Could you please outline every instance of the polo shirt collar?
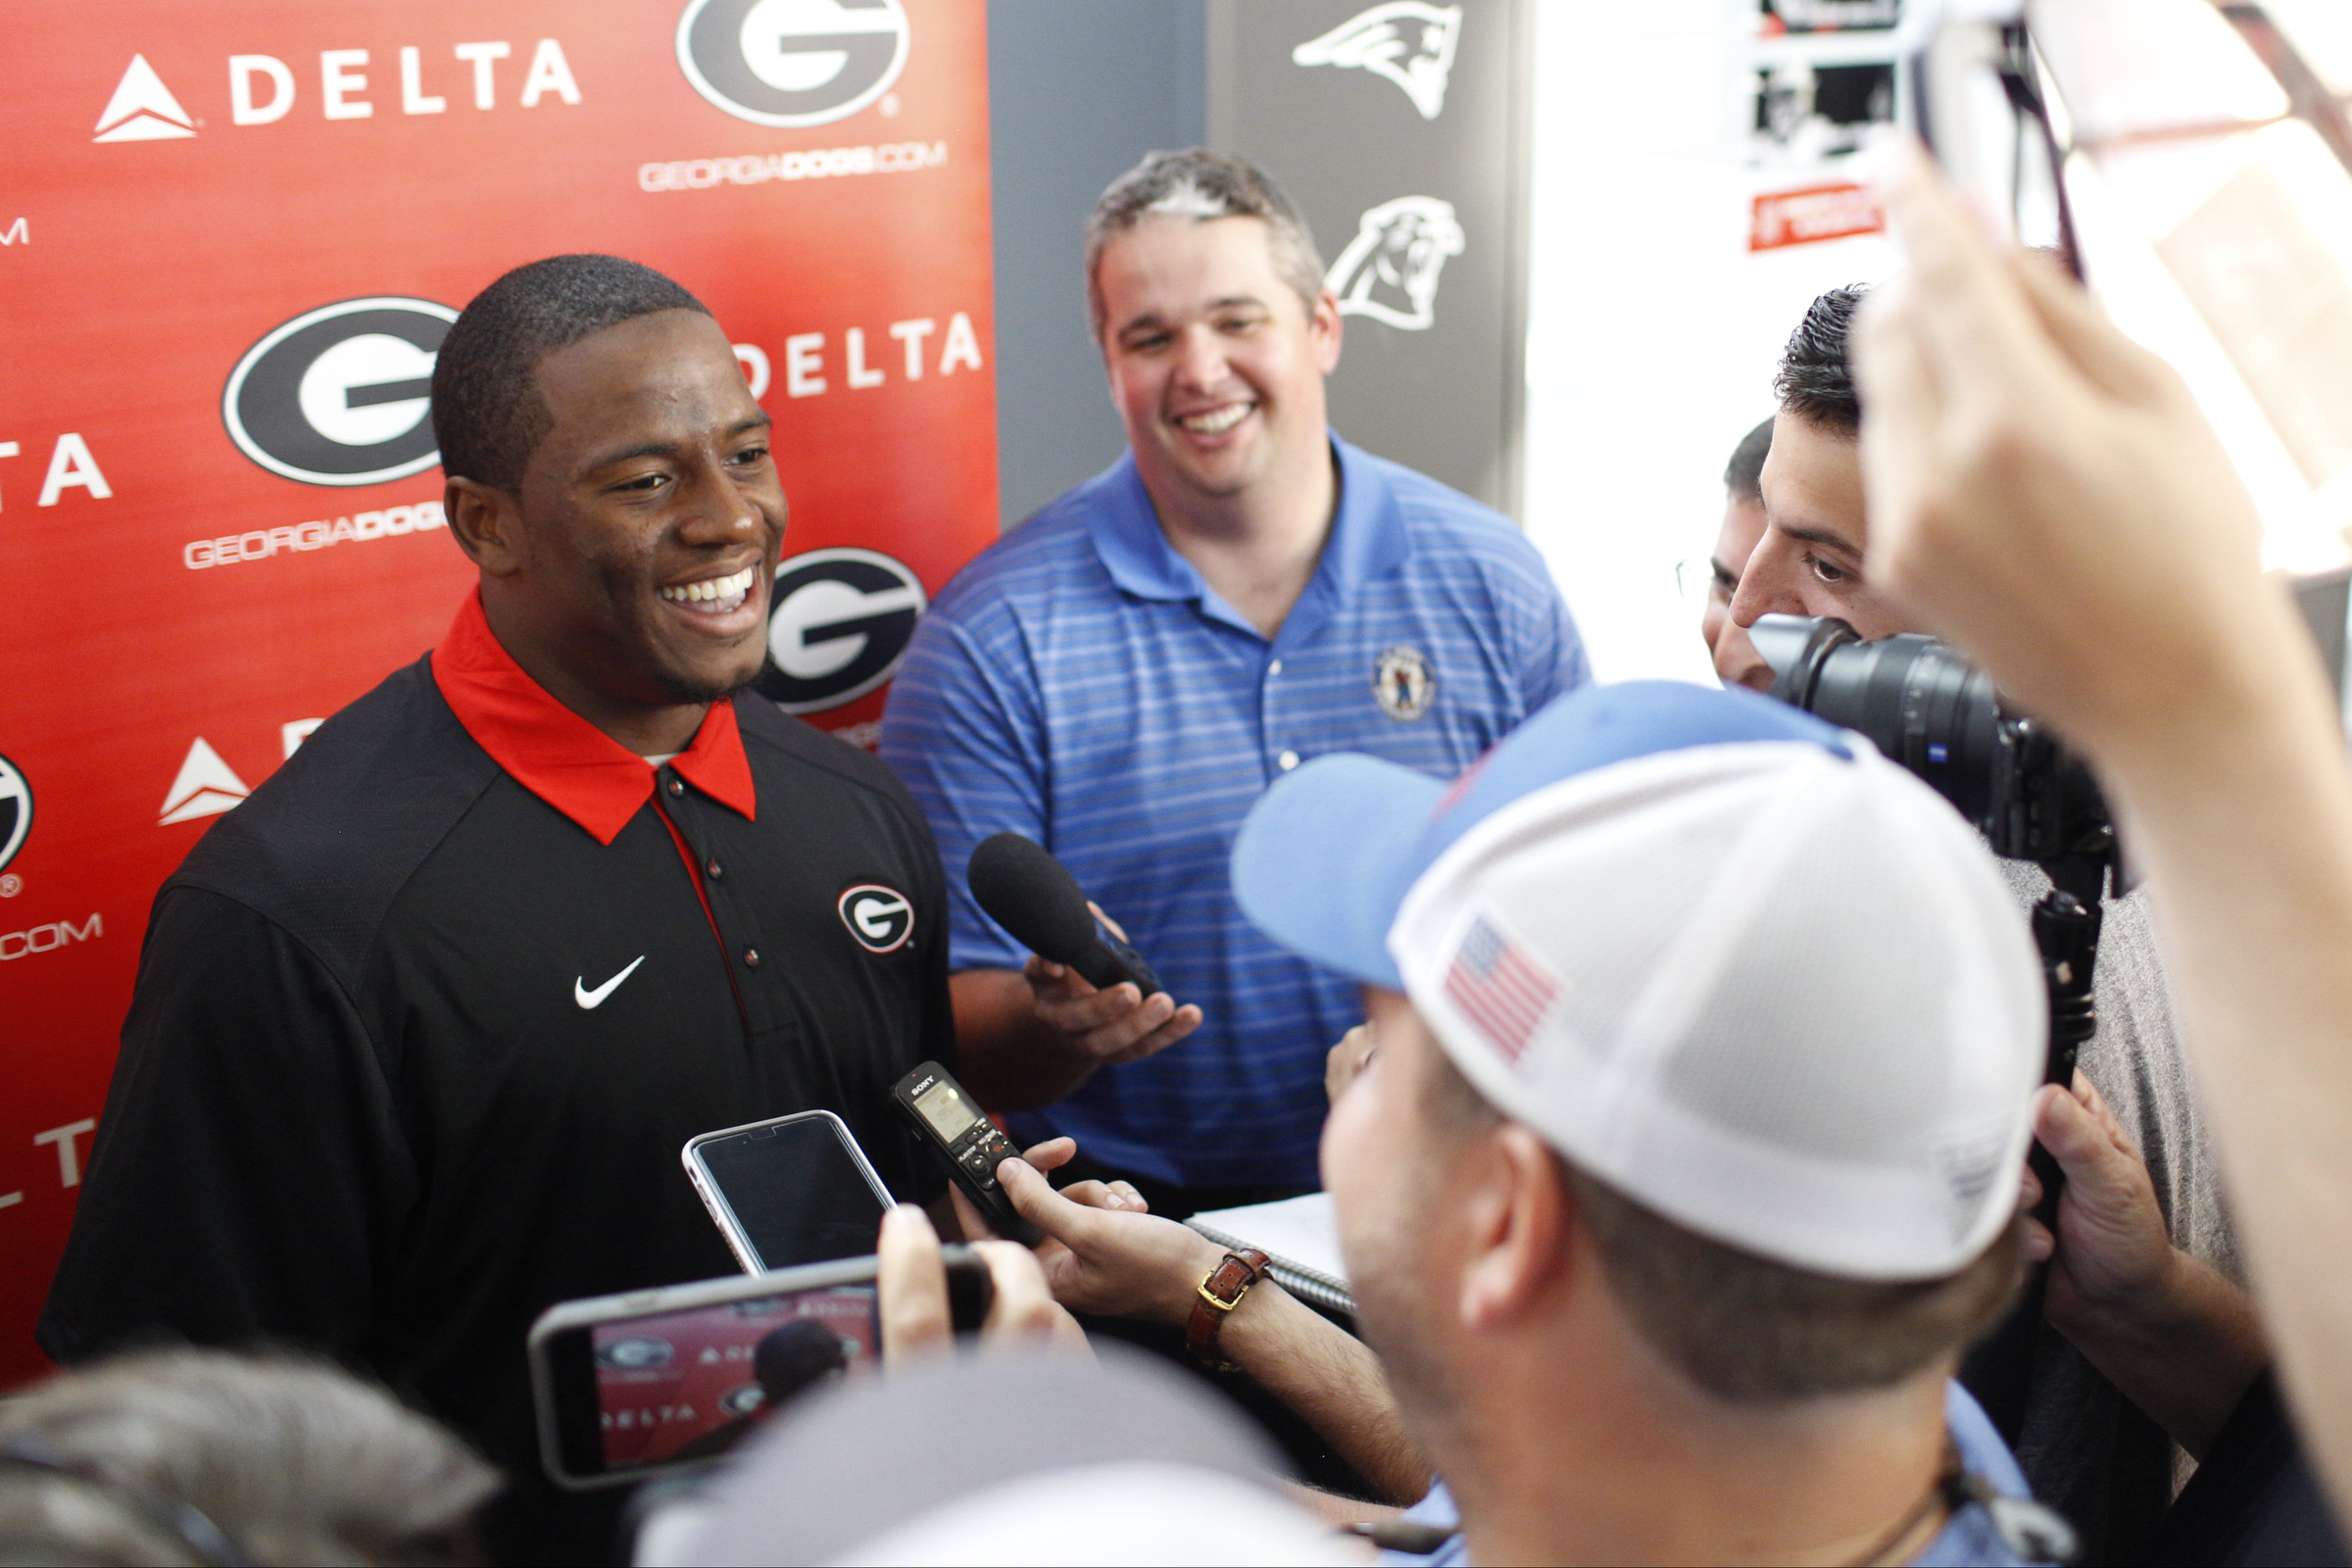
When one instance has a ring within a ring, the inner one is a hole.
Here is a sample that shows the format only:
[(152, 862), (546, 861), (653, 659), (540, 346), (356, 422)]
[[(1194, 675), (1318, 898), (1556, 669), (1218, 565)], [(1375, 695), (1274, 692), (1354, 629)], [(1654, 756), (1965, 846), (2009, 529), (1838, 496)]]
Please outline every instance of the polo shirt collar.
[[(477, 593), (468, 593), (429, 664), (437, 687), (466, 731), (509, 775), (608, 847), (655, 792), (657, 768), (555, 699), (516, 663), (489, 627)], [(667, 764), (698, 789), (749, 820), (756, 817), (756, 791), (731, 700), (713, 703), (691, 744)]]
[[(1295, 644), (1318, 629), (1334, 608), (1363, 585), (1401, 564), (1409, 554), (1409, 536), (1399, 505), (1390, 487), (1379, 482), (1367, 456), (1333, 434), (1330, 442), (1339, 468), (1339, 505), (1315, 573), (1277, 635), (1277, 644)], [(1094, 545), (1114, 582), (1125, 592), (1144, 599), (1199, 603), (1203, 614), (1258, 635), (1253, 627), (1210, 589), (1196, 567), (1173, 548), (1162, 529), (1130, 450), (1105, 476), (1104, 493), (1091, 522)]]

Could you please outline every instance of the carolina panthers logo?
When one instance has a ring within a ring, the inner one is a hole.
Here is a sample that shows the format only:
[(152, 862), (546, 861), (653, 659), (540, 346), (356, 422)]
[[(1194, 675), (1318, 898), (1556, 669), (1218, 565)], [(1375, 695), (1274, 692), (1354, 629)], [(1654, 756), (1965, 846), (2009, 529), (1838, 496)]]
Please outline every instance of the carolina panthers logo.
[(1342, 315), (1366, 316), (1404, 330), (1426, 330), (1434, 324), (1434, 307), (1445, 262), (1465, 251), (1465, 235), (1450, 203), (1430, 196), (1402, 196), (1363, 212), (1356, 235), (1336, 260), (1326, 277)]
[(846, 928), (859, 945), (875, 955), (888, 954), (904, 946), (912, 934), (913, 916), (910, 902), (895, 889), (876, 884), (864, 884), (853, 887), (841, 895), (837, 907)]
[(1417, 0), (1396, 0), (1369, 8), (1322, 35), (1297, 47), (1292, 55), (1295, 65), (1363, 69), (1388, 79), (1402, 89), (1425, 120), (1435, 120), (1441, 114), (1459, 36), (1462, 13), (1460, 5), (1440, 7)]

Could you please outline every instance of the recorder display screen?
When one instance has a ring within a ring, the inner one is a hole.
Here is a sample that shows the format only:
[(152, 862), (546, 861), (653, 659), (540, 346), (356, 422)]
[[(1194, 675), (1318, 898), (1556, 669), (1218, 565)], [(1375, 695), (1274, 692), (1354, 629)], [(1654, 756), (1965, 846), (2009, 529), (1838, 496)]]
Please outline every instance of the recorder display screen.
[(878, 1356), (879, 1335), (874, 1285), (853, 1284), (598, 1324), (591, 1333), (605, 1464), (614, 1469), (717, 1454), (745, 1438), (780, 1401)]
[(954, 1084), (943, 1079), (915, 1099), (915, 1106), (939, 1137), (951, 1145), (980, 1121), (980, 1115), (959, 1093)]

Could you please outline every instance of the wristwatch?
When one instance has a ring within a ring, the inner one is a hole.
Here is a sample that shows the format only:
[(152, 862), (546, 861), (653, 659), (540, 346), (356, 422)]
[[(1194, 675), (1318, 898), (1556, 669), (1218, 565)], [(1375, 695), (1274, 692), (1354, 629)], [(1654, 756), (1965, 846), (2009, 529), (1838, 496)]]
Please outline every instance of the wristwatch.
[(1197, 1298), (1187, 1329), (1187, 1349), (1195, 1359), (1213, 1371), (1226, 1372), (1240, 1370), (1237, 1364), (1225, 1358), (1218, 1345), (1223, 1322), (1270, 1267), (1269, 1254), (1251, 1247), (1229, 1251), (1197, 1289)]

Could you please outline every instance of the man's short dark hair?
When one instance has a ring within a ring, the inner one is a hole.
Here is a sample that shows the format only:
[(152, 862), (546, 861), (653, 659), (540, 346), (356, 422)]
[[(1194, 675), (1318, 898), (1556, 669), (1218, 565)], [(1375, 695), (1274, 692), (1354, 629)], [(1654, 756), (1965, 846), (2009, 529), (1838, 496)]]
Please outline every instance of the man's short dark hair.
[(1736, 448), (1724, 471), (1724, 485), (1731, 495), (1761, 503), (1760, 473), (1770, 450), (1775, 419), (1767, 417), (1745, 434)]
[[(2000, 1320), (2022, 1276), (2022, 1224), (2014, 1220), (1979, 1256), (1954, 1274), (1921, 1281), (1874, 1282), (1829, 1276), (1790, 1265), (1698, 1235), (1586, 1173), (1553, 1152), (1553, 1164), (1594, 1245), (1609, 1289), (1644, 1341), (1708, 1396), (1736, 1405), (1780, 1403), (1891, 1386), (1967, 1348)], [(1435, 1123), (1450, 1137), (1469, 1137), (1502, 1117), (1433, 1044), (1422, 1096)]]
[(1197, 148), (1179, 151), (1154, 151), (1112, 182), (1099, 199), (1087, 222), (1085, 260), (1091, 321), (1098, 341), (1106, 334), (1105, 310), (1099, 283), (1099, 264), (1105, 246), (1149, 218), (1163, 216), (1204, 220), (1232, 217), (1254, 217), (1267, 224), (1276, 269), (1311, 313), (1323, 285), (1323, 266), (1303, 217), (1268, 173), (1242, 157)]
[(452, 326), (439, 351), (431, 386), (431, 416), (445, 474), (511, 491), (518, 486), (532, 452), (554, 420), (535, 382), (535, 370), (546, 356), (611, 326), (643, 315), (675, 309), (710, 314), (688, 290), (653, 269), (610, 255), (576, 254), (547, 258), (510, 270), (478, 293)]
[(1850, 437), (1859, 432), (1862, 408), (1848, 363), (1848, 340), (1854, 311), (1867, 291), (1865, 286), (1853, 285), (1825, 292), (1815, 300), (1787, 345), (1774, 383), (1781, 409), (1826, 430)]

